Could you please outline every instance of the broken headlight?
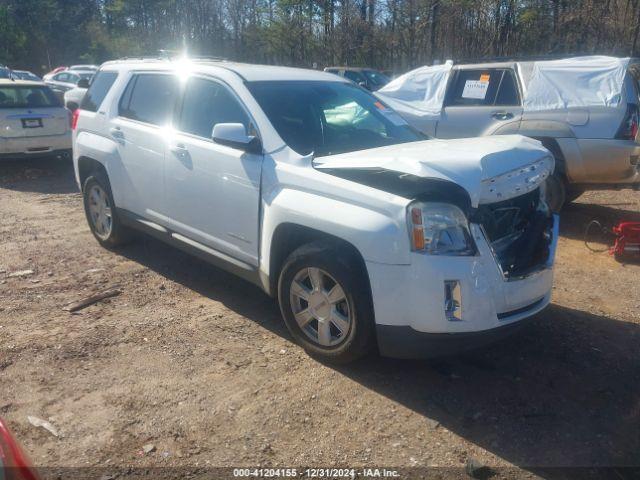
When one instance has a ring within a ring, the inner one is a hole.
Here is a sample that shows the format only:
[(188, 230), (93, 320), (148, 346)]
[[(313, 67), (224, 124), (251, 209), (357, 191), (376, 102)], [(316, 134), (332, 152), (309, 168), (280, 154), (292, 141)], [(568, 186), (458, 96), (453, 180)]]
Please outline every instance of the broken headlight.
[(434, 255), (453, 255), (458, 256), (473, 255), (475, 251), (471, 238), (467, 219), (461, 209), (454, 205), (445, 203), (425, 202), (414, 202), (409, 205), (407, 214), (411, 245), (413, 251), (423, 252)]

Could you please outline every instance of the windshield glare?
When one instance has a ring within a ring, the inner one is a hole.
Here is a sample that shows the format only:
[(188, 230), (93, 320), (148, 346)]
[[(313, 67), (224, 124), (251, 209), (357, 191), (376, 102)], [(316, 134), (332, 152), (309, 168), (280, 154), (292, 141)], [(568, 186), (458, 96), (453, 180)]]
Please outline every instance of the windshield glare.
[(319, 81), (265, 81), (261, 82), (249, 82), (247, 86), (263, 110), (278, 133), (287, 144), (298, 153), (306, 155), (312, 152), (318, 157), (396, 144), (425, 140), (427, 137), (413, 129), (394, 111), (382, 103), (377, 98), (355, 85), (341, 82)]

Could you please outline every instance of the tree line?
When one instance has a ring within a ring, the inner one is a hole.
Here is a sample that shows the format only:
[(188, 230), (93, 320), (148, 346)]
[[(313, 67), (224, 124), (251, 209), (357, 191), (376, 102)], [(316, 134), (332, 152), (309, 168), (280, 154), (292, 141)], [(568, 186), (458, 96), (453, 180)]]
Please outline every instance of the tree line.
[(193, 55), (212, 56), (247, 62), (322, 68), (329, 65), (369, 66), (398, 73), (419, 66), (449, 59), (468, 61), (499, 57), (555, 56), (581, 54), (605, 54), (636, 56), (640, 48), (640, 0), (0, 0), (0, 63), (41, 73), (55, 66), (76, 63), (99, 63), (113, 58), (154, 55), (161, 49), (181, 51), (185, 49)]

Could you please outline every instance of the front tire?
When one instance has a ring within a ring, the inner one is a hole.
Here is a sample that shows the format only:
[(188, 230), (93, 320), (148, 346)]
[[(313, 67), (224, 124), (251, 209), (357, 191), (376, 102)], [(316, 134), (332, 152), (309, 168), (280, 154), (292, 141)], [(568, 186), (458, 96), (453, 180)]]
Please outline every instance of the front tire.
[(333, 363), (341, 364), (350, 362), (364, 355), (372, 348), (374, 341), (374, 325), (372, 304), (368, 281), (353, 255), (345, 253), (345, 248), (323, 242), (319, 242), (303, 246), (294, 251), (287, 259), (281, 271), (278, 288), (278, 294), (281, 311), (286, 325), (295, 340), (311, 355)]
[(105, 248), (112, 248), (127, 243), (131, 238), (131, 231), (121, 223), (116, 210), (108, 178), (103, 173), (98, 171), (91, 174), (86, 180), (83, 187), (83, 199), (86, 218), (92, 233), (98, 242)]

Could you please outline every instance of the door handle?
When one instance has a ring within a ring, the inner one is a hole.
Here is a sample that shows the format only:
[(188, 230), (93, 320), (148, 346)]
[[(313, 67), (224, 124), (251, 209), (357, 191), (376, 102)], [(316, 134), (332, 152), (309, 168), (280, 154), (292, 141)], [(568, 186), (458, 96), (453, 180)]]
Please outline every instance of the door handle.
[(501, 111), (497, 112), (493, 112), (491, 115), (492, 118), (499, 120), (507, 120), (513, 118), (514, 116), (512, 113), (504, 111)]
[(110, 129), (110, 133), (112, 137), (113, 138), (120, 143), (124, 143), (124, 134), (120, 129), (119, 127), (115, 127)]
[(186, 147), (182, 144), (177, 144), (169, 148), (170, 151), (179, 158), (185, 158), (187, 157), (189, 152), (188, 151)]

